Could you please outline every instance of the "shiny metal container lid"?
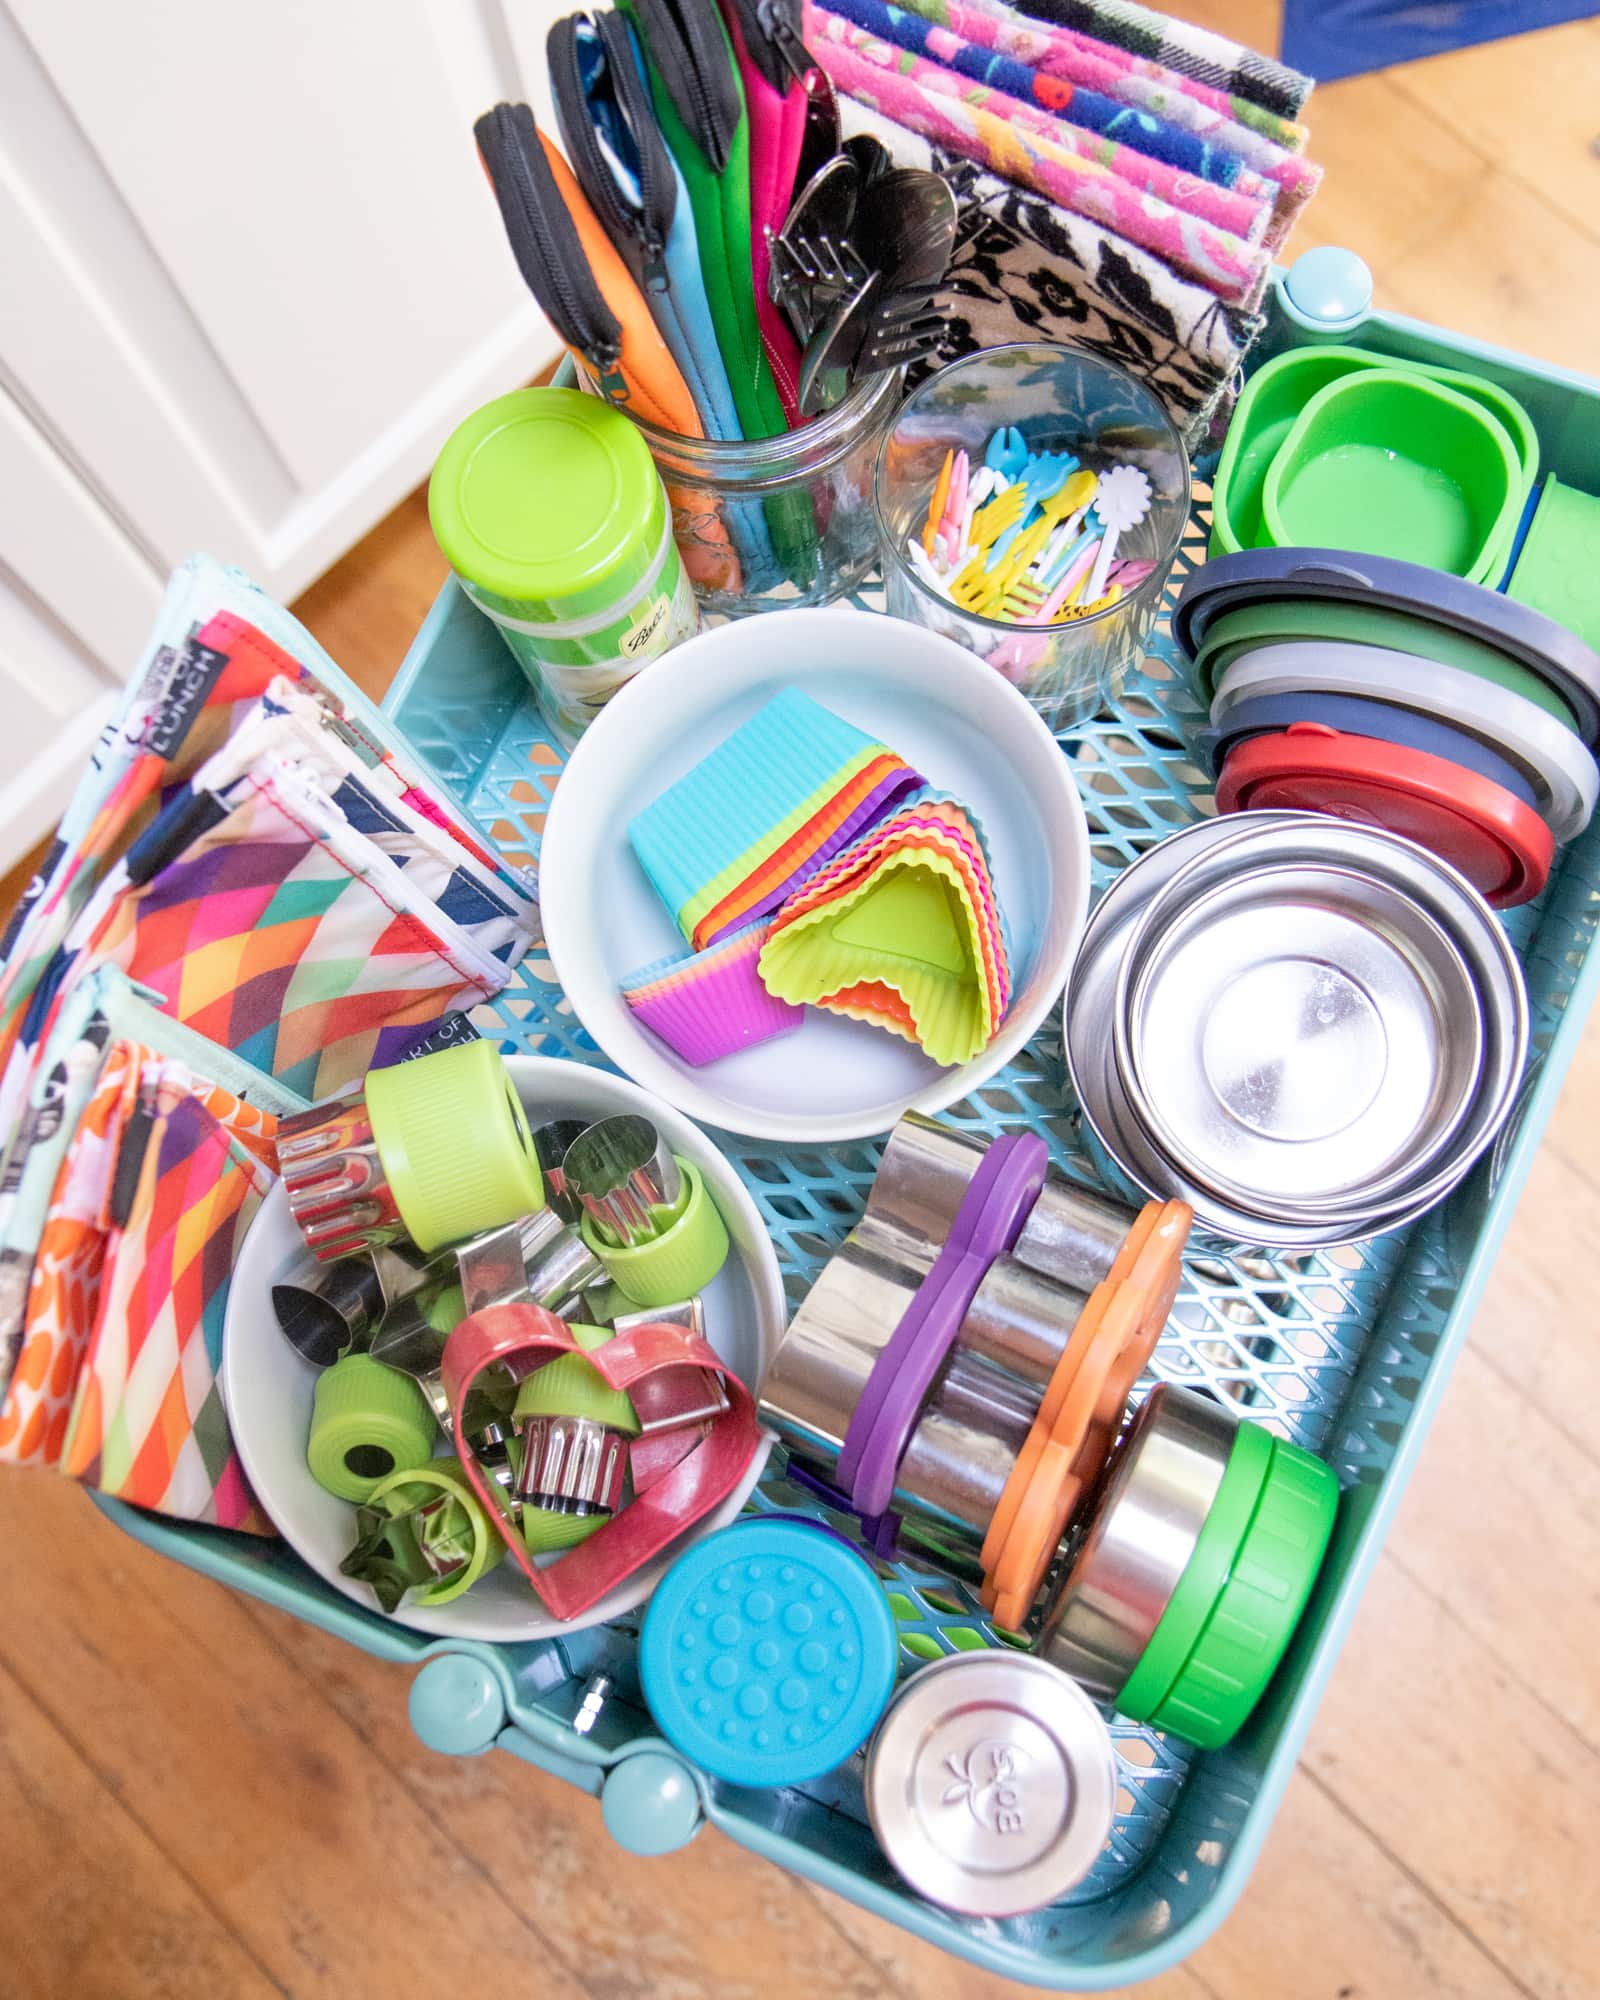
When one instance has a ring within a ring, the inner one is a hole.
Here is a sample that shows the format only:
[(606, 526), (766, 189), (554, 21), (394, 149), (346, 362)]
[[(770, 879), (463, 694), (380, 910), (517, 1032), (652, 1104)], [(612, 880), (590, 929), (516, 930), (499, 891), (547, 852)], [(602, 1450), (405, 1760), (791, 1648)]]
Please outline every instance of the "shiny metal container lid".
[(1218, 867), (1179, 906), (1188, 870), (1152, 901), (1119, 976), (1116, 1045), (1123, 1086), (1164, 1149), (1203, 1179), (1252, 1209), (1320, 1211), (1389, 1199), (1439, 1158), (1459, 1128), (1481, 1078), (1483, 1019), (1471, 973), (1443, 930), (1404, 891), (1356, 866), (1278, 864), (1233, 847), (1229, 876)]
[(881, 1723), (866, 1761), (866, 1800), (873, 1829), (887, 1857), (909, 1886), (940, 1906), (965, 1915), (1003, 1917), (1037, 1910), (1061, 1898), (1091, 1870), (1112, 1830), (1117, 1786), (1116, 1761), (1106, 1724), (1089, 1697), (1059, 1670), (1032, 1656), (999, 1650), (956, 1654), (917, 1671), (903, 1686)]

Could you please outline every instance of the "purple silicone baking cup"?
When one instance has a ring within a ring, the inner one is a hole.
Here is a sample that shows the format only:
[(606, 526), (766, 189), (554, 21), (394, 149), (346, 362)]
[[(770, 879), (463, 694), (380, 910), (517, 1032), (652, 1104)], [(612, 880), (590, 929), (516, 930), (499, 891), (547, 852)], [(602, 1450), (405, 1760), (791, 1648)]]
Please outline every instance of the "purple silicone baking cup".
[(804, 1020), (804, 1008), (773, 997), (760, 981), (756, 964), (769, 927), (764, 921), (746, 925), (719, 944), (674, 965), (648, 968), (633, 979), (686, 971), (705, 960), (701, 974), (679, 981), (666, 990), (635, 993), (623, 988), (623, 998), (634, 1016), (691, 1067), (703, 1067), (729, 1055), (799, 1030)]

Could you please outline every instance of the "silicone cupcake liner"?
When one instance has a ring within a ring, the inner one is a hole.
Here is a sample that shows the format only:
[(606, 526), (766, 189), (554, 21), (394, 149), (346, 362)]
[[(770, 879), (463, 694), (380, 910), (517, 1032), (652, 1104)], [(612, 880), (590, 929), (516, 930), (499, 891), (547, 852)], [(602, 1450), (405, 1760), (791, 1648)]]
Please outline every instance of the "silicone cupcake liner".
[[(982, 890), (984, 907), (1000, 947), (999, 958), (1009, 961), (1010, 941), (1002, 907), (993, 889), (991, 855), (980, 819), (952, 796), (925, 787), (904, 802), (897, 812), (817, 877), (778, 914), (779, 925), (806, 910), (833, 883), (842, 879), (858, 857), (866, 854), (873, 843), (886, 843), (899, 837), (902, 829), (928, 833), (941, 842), (947, 839), (964, 848)], [(1008, 981), (1008, 969), (1002, 966), (1002, 985)]]
[(730, 858), (716, 875), (699, 882), (685, 902), (672, 913), (681, 930), (689, 939), (710, 914), (774, 859), (781, 860), (791, 848), (796, 861), (820, 841), (885, 774), (900, 768), (900, 760), (881, 748), (869, 748), (845, 764), (782, 815), (774, 816), (758, 838)]
[(626, 1004), (645, 1026), (692, 1067), (703, 1067), (727, 1055), (795, 1031), (804, 1023), (804, 1009), (770, 995), (757, 973), (757, 960), (772, 925), (764, 919), (735, 931), (708, 950), (683, 959), (666, 959), (623, 982), (622, 991)]
[(848, 871), (843, 871), (827, 891), (783, 912), (772, 928), (774, 937), (857, 888), (882, 869), (891, 858), (931, 854), (956, 869), (963, 882), (973, 916), (979, 950), (977, 960), (989, 1006), (997, 1024), (1009, 1003), (1009, 970), (1002, 938), (997, 931), (997, 914), (986, 874), (975, 860), (969, 845), (931, 828), (921, 832), (907, 831), (861, 855)]
[(859, 883), (890, 855), (925, 850), (947, 859), (961, 872), (975, 910), (982, 916), (977, 928), (984, 980), (996, 1022), (1002, 1019), (1010, 998), (1009, 958), (1002, 916), (981, 854), (975, 854), (972, 841), (952, 831), (949, 822), (932, 820), (901, 830), (897, 823), (888, 823), (847, 857), (780, 913), (772, 928), (775, 935)]
[[(774, 935), (763, 949), (759, 970), (768, 989), (791, 1001), (806, 1000), (849, 1014), (850, 1006), (835, 1000), (862, 979), (879, 982), (901, 996), (914, 1026), (914, 1038), (941, 1066), (964, 1063), (986, 1046), (999, 1022), (981, 972), (983, 924), (975, 918), (967, 882), (948, 858), (925, 848), (895, 855), (873, 867), (859, 884)], [(841, 939), (837, 931), (855, 917), (857, 936)], [(945, 932), (926, 942), (930, 919)], [(862, 933), (882, 926), (883, 943)]]
[(757, 868), (693, 927), (695, 940), (709, 945), (727, 932), (731, 926), (770, 914), (817, 872), (923, 783), (921, 775), (898, 759), (878, 759), (868, 770), (884, 773), (864, 794), (854, 782), (815, 820)]
[(696, 894), (824, 787), (836, 787), (840, 772), (868, 757), (885, 754), (886, 748), (797, 689), (784, 689), (632, 820), (627, 831), (636, 854), (669, 911), (682, 910)]

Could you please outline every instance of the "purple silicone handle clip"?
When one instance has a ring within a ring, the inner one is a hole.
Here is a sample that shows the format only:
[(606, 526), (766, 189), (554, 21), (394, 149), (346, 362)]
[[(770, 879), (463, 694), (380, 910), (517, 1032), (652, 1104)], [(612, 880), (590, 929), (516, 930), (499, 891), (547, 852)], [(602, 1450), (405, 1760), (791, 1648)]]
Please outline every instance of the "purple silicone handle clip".
[[(794, 1483), (818, 1498), (835, 1511), (853, 1516), (859, 1523), (861, 1540), (873, 1553), (886, 1560), (893, 1559), (897, 1550), (900, 1516), (892, 1511), (867, 1518), (859, 1514), (848, 1494), (816, 1469), (791, 1455), (787, 1468), (788, 1476)], [(812, 1521), (830, 1534), (837, 1531)], [(846, 1537), (838, 1536), (848, 1546), (853, 1546)], [(796, 1515), (790, 1518), (810, 1520), (810, 1517)], [(765, 1518), (784, 1518), (773, 1514)]]
[(839, 1481), (862, 1516), (881, 1515), (891, 1507), (897, 1470), (913, 1427), (977, 1291), (995, 1258), (1013, 1247), (1042, 1189), (1049, 1160), (1044, 1142), (1033, 1134), (1012, 1134), (993, 1141), (972, 1177), (938, 1256), (876, 1360), (847, 1427), (838, 1465)]

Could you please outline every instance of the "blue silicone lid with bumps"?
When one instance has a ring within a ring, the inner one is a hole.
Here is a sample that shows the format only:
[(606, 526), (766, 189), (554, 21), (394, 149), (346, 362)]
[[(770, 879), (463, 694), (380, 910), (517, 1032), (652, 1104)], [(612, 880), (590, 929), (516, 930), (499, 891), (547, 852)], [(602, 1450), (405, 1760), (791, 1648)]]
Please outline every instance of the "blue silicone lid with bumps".
[(830, 1532), (801, 1521), (746, 1519), (705, 1538), (685, 1553), (654, 1593), (643, 1625), (639, 1661), (643, 1692), (657, 1726), (674, 1747), (713, 1777), (748, 1786), (780, 1786), (807, 1781), (837, 1767), (856, 1751), (879, 1719), (894, 1685), (898, 1638), (884, 1588), (866, 1560)]

